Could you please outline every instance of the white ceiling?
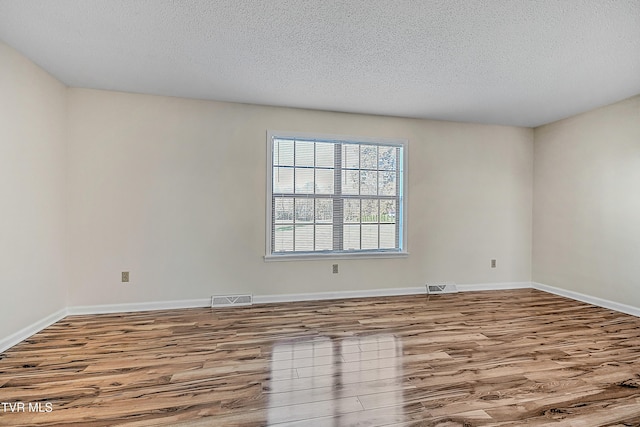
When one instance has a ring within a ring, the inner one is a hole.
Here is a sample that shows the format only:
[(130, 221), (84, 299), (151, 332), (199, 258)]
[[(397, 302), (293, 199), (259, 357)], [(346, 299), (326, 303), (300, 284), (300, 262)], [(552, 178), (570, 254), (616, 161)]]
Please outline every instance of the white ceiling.
[(0, 39), (21, 52), (69, 86), (228, 101), (351, 112), (525, 126), (536, 126), (640, 94), (640, 0), (178, 0), (0, 0)]

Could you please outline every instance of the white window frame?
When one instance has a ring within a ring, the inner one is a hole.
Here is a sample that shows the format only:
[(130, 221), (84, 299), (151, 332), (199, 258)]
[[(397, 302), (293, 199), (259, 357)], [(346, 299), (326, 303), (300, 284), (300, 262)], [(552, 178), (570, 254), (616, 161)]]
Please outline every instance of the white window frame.
[[(267, 130), (267, 139), (266, 220), (266, 236), (265, 261), (280, 261), (326, 259), (369, 258), (390, 258), (407, 257), (409, 254), (407, 250), (408, 174), (408, 139), (401, 139), (379, 138), (298, 132)], [(402, 158), (398, 160), (398, 166), (402, 184), (399, 209), (401, 218), (399, 241), (399, 249), (393, 250), (360, 250), (352, 252), (316, 252), (294, 253), (272, 253), (273, 199), (273, 141), (278, 138), (313, 140), (329, 142), (361, 143), (375, 145), (398, 145), (402, 147)]]

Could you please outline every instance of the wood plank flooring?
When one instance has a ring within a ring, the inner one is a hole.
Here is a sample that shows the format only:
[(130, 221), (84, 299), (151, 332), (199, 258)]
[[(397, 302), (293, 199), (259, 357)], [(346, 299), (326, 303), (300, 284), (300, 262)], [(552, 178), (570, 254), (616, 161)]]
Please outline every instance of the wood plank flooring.
[[(69, 316), (0, 355), (0, 426), (267, 426), (640, 426), (640, 319), (534, 290), (521, 290), (476, 292), (434, 296), (410, 296), (259, 305), (226, 309), (194, 309), (86, 316)], [(24, 412), (15, 405), (25, 403)]]

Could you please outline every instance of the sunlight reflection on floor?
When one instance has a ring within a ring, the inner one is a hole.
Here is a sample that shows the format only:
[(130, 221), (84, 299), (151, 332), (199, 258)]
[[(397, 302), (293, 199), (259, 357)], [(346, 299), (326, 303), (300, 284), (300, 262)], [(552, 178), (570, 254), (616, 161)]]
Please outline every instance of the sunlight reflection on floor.
[(387, 407), (385, 418), (392, 417), (395, 422), (403, 422), (402, 406), (403, 392), (400, 383), (403, 377), (402, 366), (402, 342), (391, 334), (376, 334), (366, 336), (337, 339), (322, 337), (284, 342), (274, 345), (271, 357), (271, 377), (269, 395), (268, 424), (288, 423), (305, 420), (305, 425), (317, 423), (324, 425), (345, 425), (356, 421), (363, 423), (379, 421), (380, 411), (374, 410)]

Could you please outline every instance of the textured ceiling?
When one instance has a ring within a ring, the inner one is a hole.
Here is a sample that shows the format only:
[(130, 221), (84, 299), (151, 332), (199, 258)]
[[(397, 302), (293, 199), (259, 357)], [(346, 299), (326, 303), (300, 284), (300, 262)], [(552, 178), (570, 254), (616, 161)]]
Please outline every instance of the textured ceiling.
[(536, 126), (640, 94), (640, 0), (403, 0), (71, 0), (0, 0), (0, 39), (21, 52), (69, 86), (292, 107), (486, 123)]

